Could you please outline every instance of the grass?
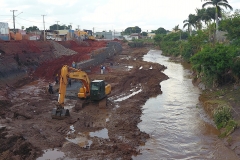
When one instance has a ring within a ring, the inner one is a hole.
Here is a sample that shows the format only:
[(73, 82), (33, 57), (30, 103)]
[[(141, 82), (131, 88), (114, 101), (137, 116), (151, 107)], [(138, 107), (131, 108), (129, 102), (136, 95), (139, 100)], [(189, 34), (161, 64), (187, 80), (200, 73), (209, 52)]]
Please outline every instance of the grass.
[(240, 123), (240, 117), (235, 116), (234, 118), (232, 114), (233, 110), (232, 109), (237, 108), (240, 103), (240, 89), (235, 89), (234, 90), (232, 86), (226, 86), (213, 90), (205, 90), (200, 97), (200, 101), (201, 101), (205, 110), (213, 119), (217, 127), (221, 132), (222, 133), (218, 136), (222, 138), (223, 138), (230, 135), (237, 128), (239, 123)]

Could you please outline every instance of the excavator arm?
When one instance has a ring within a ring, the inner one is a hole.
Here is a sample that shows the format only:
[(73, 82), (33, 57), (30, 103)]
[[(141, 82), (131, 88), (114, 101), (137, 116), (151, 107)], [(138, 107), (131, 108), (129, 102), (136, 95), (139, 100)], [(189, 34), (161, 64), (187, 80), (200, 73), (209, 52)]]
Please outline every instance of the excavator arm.
[(70, 67), (66, 65), (64, 65), (61, 70), (60, 81), (59, 91), (57, 108), (52, 110), (52, 118), (57, 119), (61, 119), (65, 117), (66, 116), (70, 116), (69, 111), (68, 109), (64, 109), (64, 102), (66, 94), (66, 91), (68, 83), (68, 78), (76, 79), (81, 81), (83, 85), (80, 89), (78, 96), (80, 98), (86, 98), (90, 96), (90, 81), (87, 74), (84, 71)]
[(85, 98), (89, 97), (90, 93), (90, 81), (87, 74), (84, 71), (70, 67), (66, 65), (64, 65), (61, 70), (60, 82), (59, 91), (58, 104), (62, 106), (64, 105), (64, 101), (66, 93), (66, 89), (68, 84), (68, 78), (80, 80), (82, 82), (83, 86), (81, 87), (79, 92), (78, 95), (79, 98)]

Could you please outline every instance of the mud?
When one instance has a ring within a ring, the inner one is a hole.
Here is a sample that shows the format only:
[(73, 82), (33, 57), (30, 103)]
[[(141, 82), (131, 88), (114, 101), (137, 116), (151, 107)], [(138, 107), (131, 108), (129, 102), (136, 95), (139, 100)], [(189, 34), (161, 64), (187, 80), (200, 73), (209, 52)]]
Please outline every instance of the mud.
[[(90, 103), (80, 110), (73, 109), (77, 102), (77, 98), (66, 98), (65, 107), (70, 109), (70, 117), (63, 120), (51, 119), (51, 111), (57, 102), (57, 93), (50, 95), (46, 89), (49, 79), (53, 74), (59, 72), (59, 66), (53, 67), (55, 63), (51, 64), (51, 74), (47, 77), (48, 74), (40, 74), (44, 70), (37, 70), (42, 67), (48, 65), (47, 61), (43, 63), (38, 63), (36, 74), (27, 72), (25, 78), (11, 85), (4, 86), (1, 90), (0, 99), (0, 139), (1, 143), (0, 152), (0, 159), (47, 159), (46, 154), (51, 151), (56, 151), (54, 159), (69, 159), (73, 158), (80, 159), (131, 159), (132, 156), (140, 153), (136, 148), (146, 142), (150, 135), (140, 131), (137, 125), (140, 121), (140, 117), (142, 113), (142, 106), (150, 97), (154, 97), (161, 93), (161, 89), (160, 82), (169, 78), (161, 72), (166, 68), (161, 65), (142, 61), (142, 56), (148, 52), (149, 47), (137, 48), (129, 48), (126, 44), (122, 44), (123, 50), (121, 53), (107, 59), (102, 65), (106, 65), (106, 70), (104, 74), (100, 74), (100, 65), (86, 69), (90, 79), (103, 79), (112, 86), (112, 91), (108, 98), (106, 108), (99, 108), (95, 103)], [(75, 43), (65, 44), (66, 48), (72, 49), (82, 55), (79, 47), (74, 47)], [(95, 46), (100, 48), (104, 45), (100, 44)], [(14, 78), (8, 78), (8, 80), (14, 80)]]

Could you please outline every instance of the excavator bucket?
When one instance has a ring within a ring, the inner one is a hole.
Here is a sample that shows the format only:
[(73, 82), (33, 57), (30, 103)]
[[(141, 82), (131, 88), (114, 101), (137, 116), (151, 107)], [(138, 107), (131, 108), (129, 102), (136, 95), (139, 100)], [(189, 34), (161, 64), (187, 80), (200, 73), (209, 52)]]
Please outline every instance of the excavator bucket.
[(60, 109), (54, 108), (52, 111), (52, 116), (51, 114), (52, 118), (53, 119), (63, 119), (70, 116), (69, 110), (67, 109)]

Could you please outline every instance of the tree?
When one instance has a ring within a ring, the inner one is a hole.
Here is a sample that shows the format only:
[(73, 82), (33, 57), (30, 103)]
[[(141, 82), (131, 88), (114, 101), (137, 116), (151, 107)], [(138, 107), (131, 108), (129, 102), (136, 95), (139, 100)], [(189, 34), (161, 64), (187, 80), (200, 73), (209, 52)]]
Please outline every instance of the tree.
[(27, 28), (26, 29), (27, 34), (28, 32), (39, 31), (39, 28), (36, 26), (32, 26)]
[(156, 34), (166, 34), (168, 32), (163, 28), (161, 27), (154, 31), (155, 33)]
[(67, 28), (67, 30), (72, 28), (72, 26), (70, 25), (66, 26), (65, 24), (62, 25), (56, 24), (52, 25), (48, 28), (51, 30), (66, 30)]
[(233, 14), (228, 17), (220, 22), (219, 27), (220, 30), (227, 31), (227, 36), (229, 40), (240, 39), (239, 37), (240, 37), (240, 10), (236, 10)]
[(229, 8), (231, 10), (233, 10), (232, 6), (229, 5), (227, 0), (203, 0), (208, 2), (206, 2), (202, 5), (202, 9), (203, 8), (208, 5), (210, 5), (214, 6), (215, 10), (215, 14), (216, 26), (216, 32), (218, 32), (218, 24), (219, 22), (218, 17), (220, 16), (218, 16), (222, 9), (221, 7), (225, 7), (226, 9)]
[(191, 37), (192, 34), (192, 27), (194, 27), (196, 20), (196, 15), (192, 14), (189, 14), (188, 19), (183, 21), (184, 25), (183, 27), (184, 29), (187, 25), (188, 27), (188, 29)]
[(149, 34), (146, 32), (142, 32), (142, 36), (147, 36)]
[(159, 44), (163, 39), (163, 35), (159, 34), (158, 34), (153, 38), (155, 42), (155, 43)]
[(141, 28), (140, 28), (137, 26), (133, 27), (129, 27), (124, 30), (124, 33), (127, 34), (137, 33), (141, 33)]
[(179, 27), (179, 25), (178, 25), (173, 28), (174, 32), (176, 32), (180, 30)]
[(135, 26), (134, 29), (135, 33), (141, 33), (142, 30), (140, 30), (142, 29), (137, 26)]
[(180, 35), (180, 41), (181, 39), (181, 34), (182, 30), (180, 28), (179, 30), (179, 25), (176, 26), (172, 29), (176, 32), (175, 33), (179, 31)]
[(202, 28), (202, 20), (204, 16), (205, 9), (195, 9), (196, 13), (196, 20), (195, 25), (197, 30), (201, 30)]
[[(215, 8), (213, 7), (209, 7), (206, 9), (206, 13), (205, 14), (211, 19), (209, 20), (213, 20), (215, 23)], [(223, 17), (222, 16), (221, 12), (219, 12), (218, 15), (219, 18)]]

